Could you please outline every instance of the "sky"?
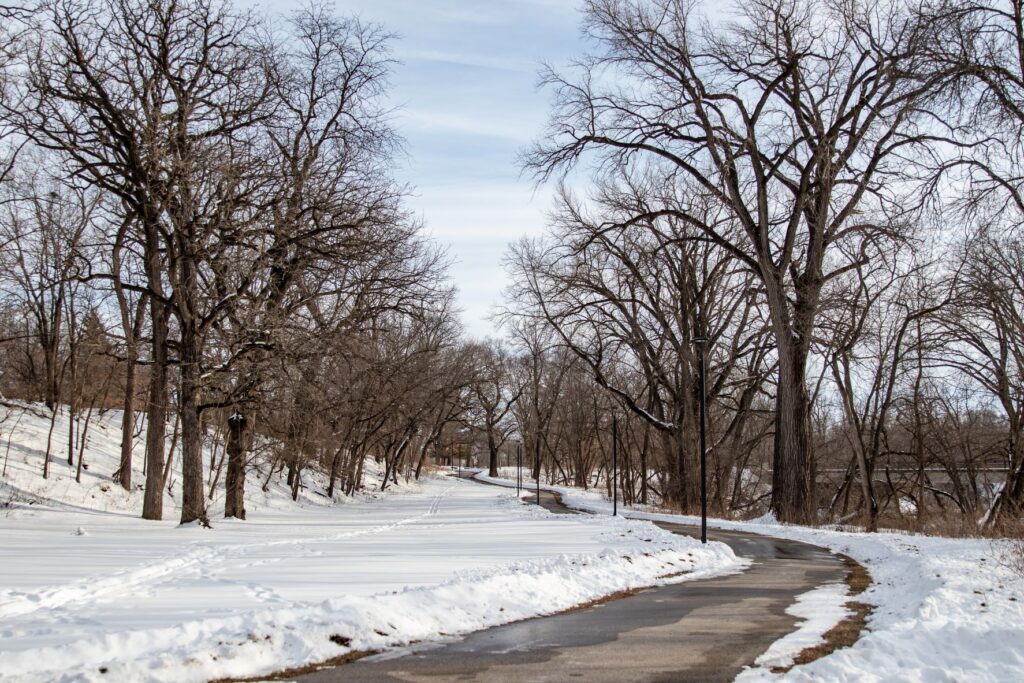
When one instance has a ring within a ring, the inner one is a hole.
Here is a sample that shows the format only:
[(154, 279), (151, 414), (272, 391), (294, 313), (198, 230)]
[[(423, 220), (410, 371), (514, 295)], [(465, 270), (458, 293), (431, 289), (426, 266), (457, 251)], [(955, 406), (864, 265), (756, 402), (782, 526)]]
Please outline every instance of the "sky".
[[(392, 101), (396, 109), (394, 125), (406, 142), (407, 157), (399, 160), (397, 178), (415, 188), (408, 205), (424, 221), (428, 233), (448, 249), (466, 333), (473, 338), (498, 335), (488, 317), (501, 302), (507, 279), (501, 260), (509, 244), (524, 235), (542, 235), (552, 195), (550, 187), (537, 189), (516, 165), (516, 155), (541, 133), (547, 116), (549, 95), (537, 88), (537, 74), (542, 62), (559, 65), (582, 53), (577, 0), (336, 0), (337, 13), (379, 23), (398, 36), (391, 47), (398, 62), (392, 77)], [(285, 12), (302, 4), (297, 0), (266, 0), (256, 3), (271, 12)]]

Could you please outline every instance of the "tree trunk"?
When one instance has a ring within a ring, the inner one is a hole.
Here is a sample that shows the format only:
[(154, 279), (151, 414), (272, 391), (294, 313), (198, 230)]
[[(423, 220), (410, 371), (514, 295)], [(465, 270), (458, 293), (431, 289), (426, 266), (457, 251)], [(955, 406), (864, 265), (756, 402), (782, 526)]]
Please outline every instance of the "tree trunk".
[(648, 505), (648, 468), (647, 457), (649, 445), (649, 441), (650, 427), (645, 426), (644, 438), (640, 454), (640, 501), (642, 505)]
[(297, 501), (298, 496), (301, 486), (301, 471), (297, 465), (293, 470), (294, 474), (293, 478), (291, 480), (291, 497), (293, 501)]
[(121, 427), (122, 437), (118, 478), (120, 484), (126, 491), (131, 489), (133, 441), (135, 422), (134, 403), (137, 351), (134, 345), (129, 345), (127, 351), (127, 363)]
[(50, 424), (47, 437), (46, 447), (44, 455), (44, 463), (42, 475), (44, 479), (48, 479), (51, 448), (53, 432), (55, 428), (58, 407), (55, 403), (51, 409)]
[(246, 518), (244, 506), (245, 460), (245, 435), (247, 424), (247, 419), (241, 412), (237, 411), (228, 418), (229, 433), (226, 448), (228, 463), (226, 478), (225, 518), (233, 517), (244, 520)]
[(360, 449), (356, 463), (354, 474), (348, 482), (346, 482), (347, 492), (350, 496), (355, 491), (361, 490), (362, 488), (363, 478), (364, 454)]
[(865, 511), (866, 521), (866, 531), (873, 532), (877, 530), (877, 504), (871, 480), (871, 473), (862, 438), (861, 430), (854, 401), (848, 364), (844, 358), (842, 372), (839, 366), (840, 360), (833, 360), (831, 364), (833, 375), (843, 405), (848, 441), (854, 452), (855, 460), (859, 474), (861, 495)]
[(58, 369), (58, 332), (62, 324), (63, 308), (63, 293), (61, 289), (53, 311), (53, 318), (43, 330), (41, 334), (44, 358), (45, 386), (44, 392), (46, 406), (52, 410), (58, 404), (60, 397), (60, 373)]
[(333, 500), (338, 471), (338, 466), (344, 446), (342, 446), (335, 450), (334, 454), (331, 461), (329, 479), (329, 484), (327, 492), (327, 497)]
[(188, 322), (183, 322), (181, 334), (180, 393), (180, 403), (182, 455), (182, 506), (180, 523), (185, 524), (198, 520), (204, 524), (208, 524), (206, 513), (203, 480), (202, 435), (199, 418), (200, 355), (197, 334)]
[(488, 476), (498, 478), (498, 448), (491, 429), (488, 429), (489, 468)]
[[(160, 321), (154, 311), (154, 327), (163, 329), (158, 333), (154, 331), (153, 350), (153, 364), (151, 369), (149, 395), (147, 402), (146, 463), (146, 478), (143, 511), (143, 519), (162, 520), (162, 514), (165, 454), (165, 437), (167, 410), (166, 399), (167, 395), (166, 320), (163, 313), (159, 314)], [(156, 303), (156, 307), (163, 308), (162, 304)]]
[(167, 410), (167, 359), (166, 348), (167, 328), (166, 313), (163, 304), (154, 300), (151, 307), (151, 315), (153, 322), (153, 363), (151, 368), (149, 394), (147, 402), (146, 465), (146, 478), (143, 511), (143, 519), (162, 520), (165, 450), (165, 437)]
[(422, 469), (428, 453), (429, 449), (432, 444), (432, 438), (424, 441), (414, 472), (414, 478), (418, 481), (420, 477)]
[(77, 360), (77, 347), (74, 328), (74, 316), (69, 312), (68, 317), (68, 340), (69, 344), (68, 357), (68, 366), (70, 370), (70, 390), (68, 394), (68, 445), (67, 462), (69, 467), (74, 465), (74, 455), (76, 439), (75, 434), (76, 420), (78, 411)]
[(668, 464), (668, 480), (663, 502), (670, 505), (674, 505), (683, 512), (689, 514), (699, 512), (699, 466), (696, 442), (694, 438), (695, 428), (693, 421), (686, 420), (681, 429), (671, 432), (660, 432), (662, 444)]
[(150, 300), (150, 315), (152, 331), (152, 361), (147, 409), (146, 462), (146, 480), (142, 518), (152, 520), (162, 520), (164, 456), (167, 409), (167, 380), (168, 366), (167, 349), (168, 327), (168, 310), (163, 300), (162, 265), (159, 234), (153, 217), (148, 217), (144, 220), (146, 273), (149, 286), (154, 293)]
[(810, 454), (810, 405), (805, 376), (805, 362), (792, 343), (778, 343), (779, 363), (773, 465), (773, 480), (771, 508), (781, 522), (805, 524), (814, 521), (812, 461)]

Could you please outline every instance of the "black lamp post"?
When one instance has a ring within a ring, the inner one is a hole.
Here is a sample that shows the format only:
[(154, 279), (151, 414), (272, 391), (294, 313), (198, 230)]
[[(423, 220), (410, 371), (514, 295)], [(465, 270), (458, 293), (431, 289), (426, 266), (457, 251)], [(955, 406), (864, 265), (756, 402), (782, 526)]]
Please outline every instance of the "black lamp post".
[(701, 542), (707, 544), (707, 499), (706, 476), (706, 418), (705, 355), (707, 337), (697, 336), (691, 340), (698, 348), (699, 415), (700, 467), (701, 526)]

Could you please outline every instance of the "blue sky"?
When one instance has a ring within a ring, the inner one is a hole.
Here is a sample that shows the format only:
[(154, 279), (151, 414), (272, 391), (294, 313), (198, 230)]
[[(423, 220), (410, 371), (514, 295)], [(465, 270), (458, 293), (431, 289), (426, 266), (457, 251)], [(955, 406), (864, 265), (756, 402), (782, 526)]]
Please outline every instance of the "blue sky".
[[(582, 53), (577, 0), (337, 0), (337, 12), (382, 24), (399, 37), (392, 46), (399, 63), (393, 75), (392, 99), (398, 109), (394, 123), (407, 142), (408, 157), (400, 162), (399, 177), (416, 188), (410, 205), (425, 222), (429, 233), (447, 247), (455, 262), (451, 272), (457, 286), (467, 334), (479, 337), (495, 333), (487, 317), (500, 300), (506, 278), (501, 261), (508, 243), (525, 234), (541, 234), (552, 194), (547, 187), (536, 192), (529, 180), (521, 178), (514, 157), (541, 131), (547, 114), (548, 95), (536, 89), (537, 73), (541, 61), (559, 65)], [(271, 11), (285, 11), (302, 3), (289, 0), (266, 0), (258, 3)]]

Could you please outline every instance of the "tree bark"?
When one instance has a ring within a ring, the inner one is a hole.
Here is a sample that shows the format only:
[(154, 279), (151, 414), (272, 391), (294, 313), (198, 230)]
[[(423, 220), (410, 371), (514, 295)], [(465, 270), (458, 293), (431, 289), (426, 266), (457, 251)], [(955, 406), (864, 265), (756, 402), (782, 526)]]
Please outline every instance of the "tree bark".
[(489, 428), (487, 438), (488, 438), (489, 460), (489, 469), (488, 476), (498, 478), (498, 448), (491, 428)]
[(180, 371), (181, 380), (179, 408), (181, 419), (182, 463), (182, 506), (180, 524), (186, 524), (197, 520), (204, 524), (208, 524), (206, 513), (203, 480), (202, 435), (199, 418), (200, 352), (197, 332), (191, 326), (191, 321), (182, 321)]
[(336, 449), (331, 460), (329, 479), (329, 484), (327, 492), (327, 497), (333, 500), (338, 472), (338, 466), (344, 446), (343, 446)]
[(780, 344), (778, 348), (779, 362), (773, 466), (773, 483), (771, 507), (780, 521), (792, 523), (808, 523), (814, 521), (812, 461), (810, 454), (810, 403), (805, 379), (806, 364), (792, 344)]
[(121, 486), (126, 490), (131, 490), (132, 482), (132, 466), (133, 440), (135, 424), (134, 403), (137, 351), (132, 343), (127, 350), (125, 388), (122, 406), (123, 411), (121, 425), (122, 436), (118, 480)]
[[(146, 481), (142, 518), (152, 520), (161, 520), (162, 516), (164, 476), (165, 435), (167, 411), (167, 341), (168, 331), (167, 312), (165, 304), (154, 296), (150, 302), (150, 313), (152, 324), (152, 362), (147, 410), (146, 458)], [(153, 244), (151, 252), (147, 254), (147, 266), (152, 267), (151, 261), (157, 261), (155, 279), (159, 283), (159, 253)], [(154, 274), (150, 272), (150, 277), (154, 279)]]
[[(226, 448), (228, 459), (226, 478), (225, 518), (233, 517), (244, 520), (246, 516), (244, 506), (245, 461), (245, 439), (247, 427), (247, 419), (241, 412), (237, 411), (228, 418), (229, 433)], [(332, 473), (332, 488), (333, 486), (333, 471)]]

